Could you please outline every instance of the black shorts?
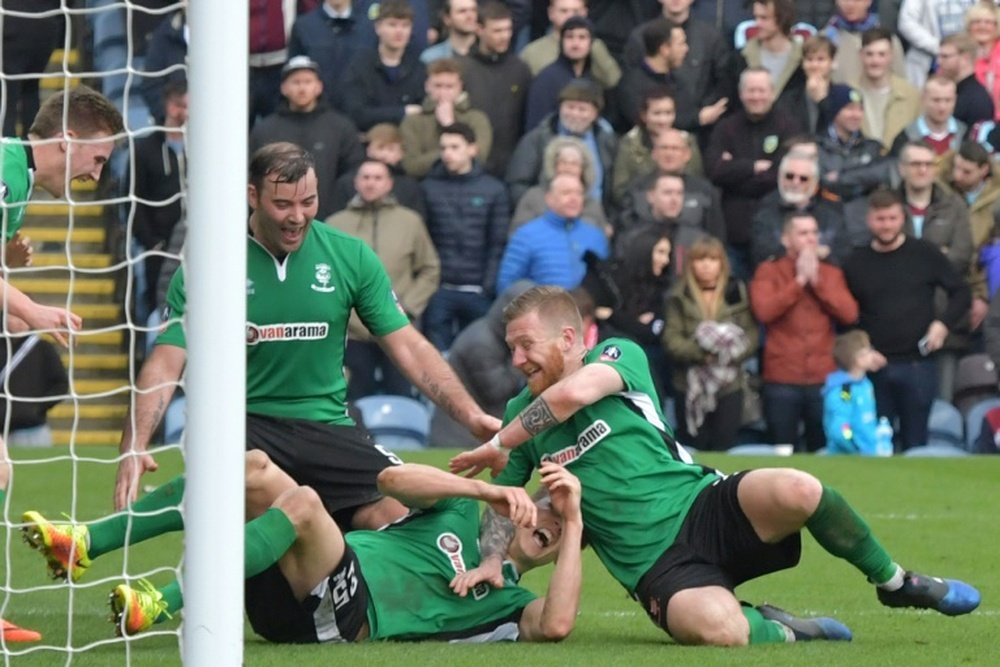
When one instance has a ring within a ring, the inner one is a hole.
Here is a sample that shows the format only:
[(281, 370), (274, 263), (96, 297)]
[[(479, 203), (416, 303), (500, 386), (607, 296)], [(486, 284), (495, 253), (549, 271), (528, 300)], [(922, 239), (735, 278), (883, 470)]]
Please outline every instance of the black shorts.
[(357, 508), (383, 498), (376, 484), (378, 474), (387, 467), (401, 463), (400, 459), (387, 450), (373, 442), (367, 433), (353, 426), (339, 426), (299, 419), (272, 417), (247, 413), (246, 423), (246, 448), (262, 450), (298, 484), (311, 487), (318, 493), (326, 509), (344, 533), (352, 530), (351, 520)]
[(257, 634), (271, 642), (284, 643), (353, 642), (367, 622), (369, 592), (355, 552), (345, 544), (344, 555), (335, 570), (302, 601), (296, 600), (287, 581), (276, 564), (259, 574), (245, 581), (245, 608), (252, 627)]
[(702, 491), (694, 501), (674, 542), (640, 579), (634, 597), (641, 603), (653, 622), (667, 630), (667, 606), (671, 597), (682, 590), (710, 586), (720, 586), (731, 591), (744, 582), (760, 576), (795, 566), (799, 561), (801, 553), (801, 535), (797, 532), (774, 544), (767, 544), (760, 540), (738, 502), (737, 489), (745, 471), (719, 480)]

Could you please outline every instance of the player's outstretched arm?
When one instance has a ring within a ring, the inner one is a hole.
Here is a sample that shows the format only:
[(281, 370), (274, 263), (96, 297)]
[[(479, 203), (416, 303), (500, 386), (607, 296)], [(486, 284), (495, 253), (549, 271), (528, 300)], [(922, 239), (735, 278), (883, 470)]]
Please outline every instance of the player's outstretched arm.
[(516, 448), (537, 434), (568, 419), (579, 410), (624, 389), (624, 381), (617, 371), (605, 364), (593, 363), (584, 366), (545, 390), (494, 436), (492, 440), (474, 449), (460, 454), (451, 459), (449, 466), (451, 472), (458, 474), (471, 470), (470, 476), (474, 476), (485, 468), (490, 468), (494, 474), (498, 474), (506, 464), (507, 456), (505, 451)]
[(517, 526), (532, 527), (536, 524), (537, 512), (536, 505), (522, 487), (498, 486), (454, 475), (430, 466), (410, 463), (386, 468), (377, 477), (379, 491), (393, 497), (410, 507), (429, 507), (439, 500), (450, 497), (466, 497), (487, 502), (493, 510), (508, 518)]
[(147, 452), (151, 437), (164, 415), (183, 371), (186, 360), (186, 351), (182, 348), (170, 345), (157, 345), (144, 363), (137, 380), (133, 406), (127, 415), (120, 445), (120, 452), (123, 456), (118, 469), (114, 494), (115, 510), (122, 510), (136, 499), (139, 480), (144, 472), (157, 470), (157, 463)]
[(579, 605), (582, 577), (582, 545), (583, 523), (580, 507), (581, 487), (579, 480), (563, 467), (551, 462), (547, 462), (541, 465), (542, 483), (548, 488), (553, 508), (562, 518), (562, 536), (556, 563), (545, 598), (533, 601), (526, 607), (519, 623), (520, 641), (559, 641), (567, 637), (574, 627)]
[(480, 440), (486, 440), (501, 427), (500, 420), (484, 412), (467, 391), (450, 366), (431, 343), (412, 326), (408, 325), (378, 339), (382, 347), (392, 359), (394, 363), (418, 389), (454, 419), (463, 425)]
[(9, 314), (21, 319), (28, 325), (29, 330), (50, 333), (62, 346), (68, 346), (70, 332), (79, 330), (82, 326), (82, 318), (66, 309), (36, 303), (20, 290), (4, 280), (0, 278), (0, 291), (5, 303), (5, 308)]

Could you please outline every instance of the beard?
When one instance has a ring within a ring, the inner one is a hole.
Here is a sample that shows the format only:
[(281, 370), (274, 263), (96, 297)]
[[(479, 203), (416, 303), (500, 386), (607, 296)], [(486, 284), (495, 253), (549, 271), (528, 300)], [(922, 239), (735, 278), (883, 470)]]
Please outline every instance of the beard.
[(532, 396), (536, 397), (549, 387), (559, 381), (562, 377), (565, 366), (564, 360), (557, 346), (553, 346), (542, 363), (538, 365), (538, 370), (528, 378), (527, 383)]

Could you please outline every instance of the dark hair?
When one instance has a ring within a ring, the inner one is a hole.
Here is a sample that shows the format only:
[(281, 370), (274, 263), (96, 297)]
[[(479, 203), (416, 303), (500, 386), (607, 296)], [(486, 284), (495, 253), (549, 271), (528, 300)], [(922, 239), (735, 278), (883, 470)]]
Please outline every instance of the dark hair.
[(882, 26), (877, 26), (867, 30), (862, 33), (862, 49), (873, 43), (880, 40), (888, 40), (891, 45), (893, 34)]
[(823, 34), (816, 34), (805, 39), (802, 45), (802, 51), (803, 57), (809, 56), (819, 51), (826, 51), (829, 55), (831, 59), (835, 57), (837, 51), (837, 47), (830, 38)]
[(669, 86), (661, 84), (656, 84), (644, 92), (642, 100), (642, 111), (648, 111), (653, 102), (663, 99), (670, 99), (675, 102), (676, 108), (676, 99), (674, 90)]
[(383, 0), (378, 7), (378, 17), (374, 20), (379, 21), (386, 18), (407, 19), (413, 22), (414, 16), (414, 12), (408, 0)]
[(757, 4), (766, 5), (771, 5), (774, 10), (774, 16), (778, 29), (786, 36), (791, 34), (795, 21), (795, 6), (793, 0), (752, 0), (749, 5)]
[(164, 102), (184, 96), (188, 93), (188, 83), (186, 78), (182, 76), (169, 79), (164, 85), (162, 95)]
[(966, 160), (974, 163), (981, 167), (985, 165), (990, 165), (991, 160), (989, 152), (983, 146), (977, 142), (967, 140), (962, 143), (957, 153), (961, 157)]
[(440, 135), (448, 134), (461, 136), (467, 143), (472, 144), (476, 143), (476, 137), (474, 129), (469, 125), (463, 122), (459, 121), (441, 128)]
[(641, 32), (641, 36), (645, 54), (648, 58), (657, 55), (664, 43), (669, 44), (671, 40), (672, 31), (675, 26), (671, 21), (665, 18), (661, 18), (651, 22)]
[(880, 187), (871, 193), (868, 198), (868, 209), (883, 209), (890, 208), (897, 205), (902, 207), (903, 202), (898, 192), (884, 187)]
[(496, 0), (490, 0), (479, 7), (477, 22), (485, 27), (486, 22), (494, 20), (513, 19), (513, 15), (509, 7), (503, 3)]
[(782, 233), (788, 232), (791, 228), (795, 220), (802, 219), (809, 219), (816, 223), (818, 230), (819, 223), (815, 216), (807, 211), (803, 210), (794, 210), (787, 213), (783, 218)]
[(60, 91), (48, 98), (41, 106), (29, 130), (30, 133), (44, 139), (51, 138), (64, 131), (63, 123), (64, 107), (66, 118), (66, 129), (71, 130), (84, 139), (102, 133), (113, 135), (122, 133), (124, 128), (122, 117), (117, 108), (102, 94), (84, 85), (80, 85), (67, 91)]
[(295, 183), (304, 178), (310, 169), (315, 169), (315, 163), (312, 155), (304, 149), (295, 144), (288, 142), (278, 142), (265, 145), (256, 151), (251, 157), (248, 176), (248, 182), (261, 192), (265, 177), (276, 183)]

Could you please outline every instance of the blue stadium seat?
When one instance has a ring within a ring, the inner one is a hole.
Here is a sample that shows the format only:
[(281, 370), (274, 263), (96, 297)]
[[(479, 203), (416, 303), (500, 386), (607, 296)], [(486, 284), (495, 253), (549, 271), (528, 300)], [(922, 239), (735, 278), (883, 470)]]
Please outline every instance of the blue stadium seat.
[(421, 449), (427, 446), (430, 427), (430, 416), (428, 410), (421, 402), (408, 397), (393, 395), (376, 395), (365, 397), (354, 402), (355, 406), (360, 410), (364, 425), (377, 443), (391, 450), (408, 450)]
[(964, 425), (961, 413), (953, 404), (936, 398), (933, 404), (928, 421), (928, 440), (950, 444), (960, 448), (965, 447)]
[(903, 453), (905, 457), (941, 458), (962, 457), (969, 456), (969, 452), (963, 448), (955, 446), (946, 442), (937, 442), (932, 439), (928, 445), (923, 446), (913, 447)]
[(1000, 397), (986, 399), (976, 404), (970, 408), (966, 417), (965, 430), (965, 448), (971, 452), (975, 450), (975, 443), (980, 434), (983, 420), (987, 412), (993, 408), (1000, 407)]
[(791, 454), (791, 452), (786, 451), (788, 446), (750, 443), (752, 444), (741, 444), (728, 449), (726, 453), (733, 455), (764, 456), (786, 456)]

